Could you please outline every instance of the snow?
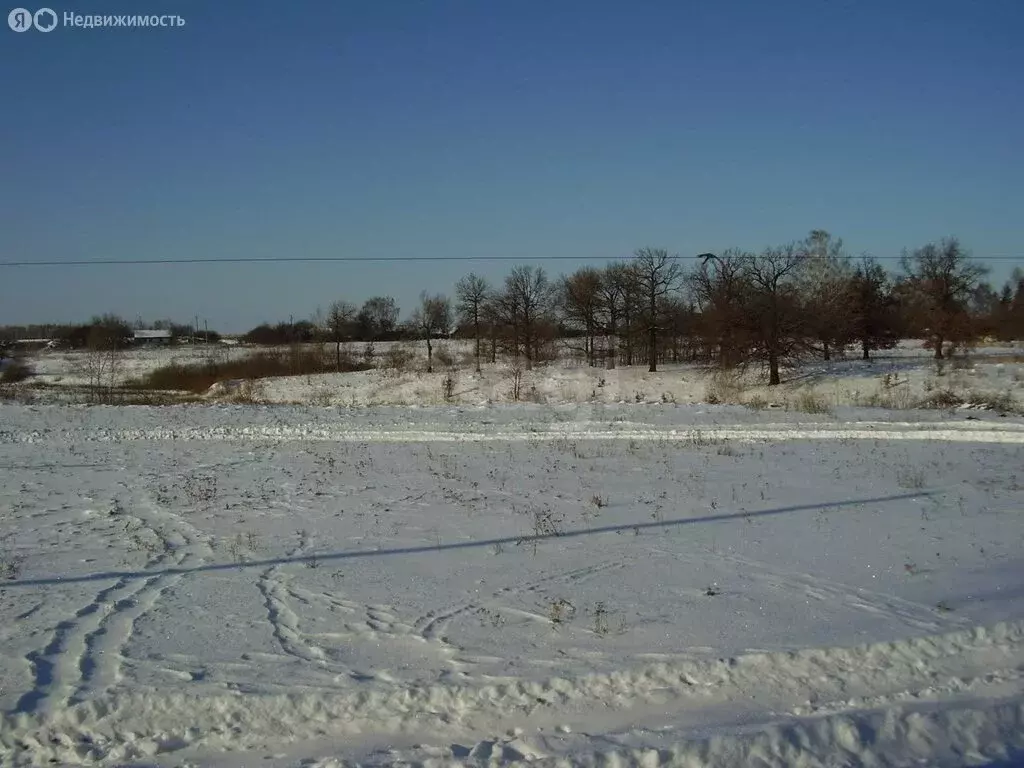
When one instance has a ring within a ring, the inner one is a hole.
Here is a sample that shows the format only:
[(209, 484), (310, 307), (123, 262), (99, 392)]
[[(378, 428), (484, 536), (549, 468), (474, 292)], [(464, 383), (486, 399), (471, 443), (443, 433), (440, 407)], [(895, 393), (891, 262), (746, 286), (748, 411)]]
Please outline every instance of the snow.
[[(880, 353), (870, 362), (849, 359), (808, 365), (790, 373), (781, 387), (766, 387), (757, 369), (735, 377), (719, 377), (702, 366), (689, 364), (662, 364), (656, 373), (648, 373), (646, 366), (619, 367), (609, 370), (562, 359), (521, 372), (520, 400), (545, 404), (588, 403), (692, 404), (708, 402), (714, 394), (721, 402), (756, 403), (769, 407), (802, 409), (801, 401), (811, 395), (825, 407), (878, 406), (906, 409), (937, 393), (948, 391), (970, 404), (1002, 398), (1024, 411), (1024, 347), (982, 347), (971, 356), (935, 365), (919, 342), (909, 342), (894, 350)], [(433, 373), (425, 374), (423, 360), (405, 370), (376, 369), (362, 372), (267, 379), (260, 382), (258, 399), (265, 403), (349, 406), (456, 404), (473, 405), (513, 402), (513, 376), (509, 364), (484, 364), (479, 374), (466, 358), (470, 346), (451, 345), (463, 362), (452, 369), (436, 365)], [(446, 391), (446, 381), (451, 378), (450, 397)]]
[[(592, 403), (693, 404), (714, 400), (805, 411), (802, 401), (811, 396), (823, 407), (872, 406), (907, 409), (939, 393), (949, 392), (970, 405), (1005, 401), (1024, 412), (1024, 345), (985, 346), (937, 366), (920, 341), (911, 340), (892, 350), (877, 353), (871, 362), (847, 359), (809, 364), (796, 371), (789, 371), (782, 387), (766, 387), (757, 370), (735, 378), (717, 376), (698, 364), (665, 364), (652, 374), (643, 365), (610, 369), (586, 366), (566, 353), (561, 359), (521, 373), (520, 400), (551, 405)], [(425, 344), (408, 342), (375, 344), (374, 370), (350, 373), (260, 379), (253, 388), (254, 399), (265, 403), (353, 407), (391, 405), (417, 406), (449, 404), (482, 405), (514, 402), (512, 375), (508, 363), (484, 364), (480, 373), (473, 371), (472, 341), (435, 342), (435, 354), (447, 353), (457, 364), (449, 367), (435, 363), (435, 371), (427, 375)], [(173, 363), (202, 364), (211, 359), (228, 361), (266, 350), (257, 346), (186, 346), (130, 350), (119, 360), (119, 381), (140, 378), (155, 368)], [(36, 391), (37, 396), (59, 399), (61, 391), (88, 384), (84, 352), (48, 351), (33, 356), (34, 382), (51, 386), (49, 391)], [(386, 368), (389, 350), (398, 345), (413, 356), (403, 371)], [(237, 395), (238, 382), (214, 385), (206, 397), (212, 401), (229, 400)], [(361, 360), (363, 344), (349, 344), (346, 351)], [(450, 377), (450, 393), (445, 390)]]
[(0, 547), (0, 764), (202, 765), (229, 766), (441, 765), (967, 765), (1019, 759), (1024, 752), (1024, 524), (1024, 419), (990, 412), (902, 411), (838, 406), (824, 413), (665, 403), (659, 402), (341, 407), (218, 404), (150, 407), (0, 405), (0, 499), (6, 523)]
[[(172, 364), (192, 365), (206, 363), (210, 358), (223, 361), (238, 359), (251, 353), (253, 348), (222, 345), (210, 346), (181, 345), (170, 347), (139, 347), (127, 350), (118, 358), (117, 383), (139, 378), (160, 367)], [(82, 351), (46, 350), (29, 357), (35, 376), (35, 382), (62, 387), (82, 386), (91, 383), (87, 371), (88, 353)]]

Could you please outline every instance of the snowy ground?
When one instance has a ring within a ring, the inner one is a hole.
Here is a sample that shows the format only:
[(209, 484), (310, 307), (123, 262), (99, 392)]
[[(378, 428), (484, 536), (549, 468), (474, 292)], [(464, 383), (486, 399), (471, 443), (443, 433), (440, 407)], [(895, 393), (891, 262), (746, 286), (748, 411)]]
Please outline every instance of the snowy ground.
[[(117, 377), (119, 383), (142, 377), (156, 368), (175, 363), (185, 365), (202, 364), (211, 358), (224, 361), (241, 357), (250, 354), (256, 348), (224, 345), (181, 345), (172, 347), (146, 347), (127, 350), (119, 359)], [(56, 350), (44, 350), (29, 357), (29, 362), (35, 373), (34, 380), (39, 383), (60, 387), (81, 386), (89, 383), (87, 353), (78, 351)]]
[(1024, 419), (985, 413), (898, 412), (840, 408), (825, 415), (704, 405), (536, 405), (332, 409), (285, 406), (71, 407), (0, 405), (0, 500), (4, 522), (0, 567), (0, 764), (259, 765), (478, 765), (527, 761), (540, 765), (1012, 765), (1024, 756)]
[[(666, 364), (652, 375), (644, 366), (620, 367), (612, 371), (589, 367), (566, 357), (522, 374), (519, 399), (544, 404), (589, 403), (734, 403), (805, 410), (807, 401), (824, 408), (853, 405), (907, 409), (945, 392), (971, 404), (997, 402), (1012, 405), (1012, 410), (1024, 413), (1024, 345), (981, 346), (970, 354), (936, 365), (920, 341), (910, 340), (894, 349), (877, 353), (871, 362), (849, 359), (807, 364), (798, 370), (787, 371), (782, 387), (766, 387), (757, 369), (737, 378), (717, 376), (702, 366)], [(436, 349), (456, 360), (453, 366), (436, 363), (434, 374), (425, 373), (425, 346), (421, 343), (398, 343), (413, 357), (401, 371), (385, 366), (392, 343), (375, 344), (374, 370), (351, 373), (261, 379), (249, 394), (266, 403), (330, 406), (433, 405), (450, 403), (468, 405), (507, 403), (514, 401), (512, 374), (508, 363), (486, 364), (478, 375), (473, 369), (470, 341), (435, 342)], [(210, 359), (234, 359), (264, 348), (213, 346), (134, 350), (123, 357), (120, 375), (122, 381), (138, 378), (157, 367), (171, 363), (200, 364)], [(49, 390), (33, 390), (43, 399), (61, 399), (62, 389), (75, 399), (84, 396), (70, 388), (87, 384), (83, 353), (53, 351), (41, 353), (31, 361), (37, 374), (33, 382), (49, 385)], [(217, 384), (207, 396), (212, 401), (232, 398), (236, 388)], [(346, 349), (358, 359), (362, 359), (363, 344), (350, 344)], [(450, 393), (445, 387), (450, 376)]]

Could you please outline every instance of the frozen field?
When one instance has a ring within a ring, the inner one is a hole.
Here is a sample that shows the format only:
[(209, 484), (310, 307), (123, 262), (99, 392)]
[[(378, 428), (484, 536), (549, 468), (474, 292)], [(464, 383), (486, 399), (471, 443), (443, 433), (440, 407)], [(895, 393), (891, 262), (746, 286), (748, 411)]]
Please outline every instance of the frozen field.
[[(652, 375), (645, 364), (608, 370), (565, 357), (521, 374), (520, 400), (544, 404), (697, 403), (752, 403), (800, 410), (799, 402), (809, 396), (825, 407), (850, 406), (882, 406), (904, 410), (939, 395), (950, 395), (969, 404), (999, 402), (1024, 413), (1024, 346), (1016, 343), (985, 347), (937, 366), (919, 340), (909, 340), (892, 350), (877, 353), (870, 363), (853, 358), (808, 363), (798, 370), (787, 371), (781, 387), (766, 387), (758, 369), (724, 381), (700, 365), (664, 364)], [(360, 372), (260, 379), (252, 391), (256, 400), (267, 403), (325, 406), (370, 406), (444, 404), (480, 405), (513, 402), (511, 369), (506, 363), (484, 364), (480, 375), (473, 372), (472, 341), (438, 341), (435, 348), (456, 361), (451, 367), (436, 362), (434, 374), (426, 374), (426, 351), (423, 342), (376, 343), (375, 369)], [(85, 353), (48, 350), (30, 360), (37, 375), (25, 385), (43, 401), (82, 398), (73, 388), (87, 383)], [(119, 362), (119, 381), (134, 379), (168, 363), (200, 365), (210, 360), (234, 360), (267, 348), (212, 346), (130, 350)], [(401, 370), (387, 367), (388, 352), (397, 345), (411, 356)], [(211, 402), (231, 397), (234, 389), (217, 385), (204, 396)], [(363, 344), (345, 345), (352, 357), (362, 359)], [(46, 389), (31, 389), (33, 384), (44, 384)], [(446, 378), (451, 377), (450, 392), (446, 390)]]
[(538, 765), (1016, 765), (1024, 751), (1024, 419), (844, 408), (824, 416), (717, 406), (588, 405), (330, 409), (285, 406), (63, 407), (0, 405), (0, 500), (4, 518), (0, 562), (0, 765), (213, 765), (217, 766), (476, 765), (530, 761)]

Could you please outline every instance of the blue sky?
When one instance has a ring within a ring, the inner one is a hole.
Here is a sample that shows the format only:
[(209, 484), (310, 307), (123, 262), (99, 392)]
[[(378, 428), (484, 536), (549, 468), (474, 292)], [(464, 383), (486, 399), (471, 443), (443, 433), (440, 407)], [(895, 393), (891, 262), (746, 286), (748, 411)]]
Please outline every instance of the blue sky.
[[(0, 70), (6, 74), (0, 118), (0, 261), (307, 256), (432, 256), (573, 257), (544, 265), (552, 274), (622, 256), (648, 244), (686, 255), (733, 246), (756, 249), (801, 238), (814, 227), (842, 236), (851, 250), (887, 257), (945, 235), (958, 235), (977, 257), (1022, 256), (1018, 262), (993, 262), (993, 278), (1000, 283), (1024, 257), (1024, 5), (1017, 0), (875, 2), (515, 0), (343, 0), (307, 2), (105, 0), (51, 8), (78, 13), (177, 13), (187, 25), (171, 29), (66, 29), (18, 34), (0, 26)], [(250, 264), (0, 268), (0, 323), (78, 320), (96, 313), (207, 319), (211, 327), (238, 332), (259, 322), (302, 317), (340, 297), (359, 303), (372, 294), (394, 294), (406, 315), (421, 290), (450, 292), (456, 279), (471, 270), (500, 281), (510, 263), (429, 262), (393, 264)]]

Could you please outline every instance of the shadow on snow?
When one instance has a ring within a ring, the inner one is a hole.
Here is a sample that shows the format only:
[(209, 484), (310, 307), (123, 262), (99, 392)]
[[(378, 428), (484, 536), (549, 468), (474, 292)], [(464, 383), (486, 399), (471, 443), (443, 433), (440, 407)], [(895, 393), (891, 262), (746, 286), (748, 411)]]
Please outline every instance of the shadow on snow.
[(676, 519), (653, 522), (627, 523), (595, 527), (548, 534), (534, 534), (500, 537), (466, 542), (344, 551), (226, 563), (216, 563), (186, 568), (170, 568), (135, 571), (110, 571), (67, 577), (51, 577), (4, 581), (0, 581), (0, 588), (8, 588), (83, 583), (116, 579), (150, 578), (168, 575), (183, 575), (251, 568), (263, 568), (284, 564), (334, 561), (442, 552), (510, 544), (526, 544), (553, 539), (562, 540), (594, 535), (733, 521), (805, 511), (832, 509), (934, 496), (936, 491), (920, 491), (906, 494), (789, 506), (762, 510), (719, 514), (701, 517)]

